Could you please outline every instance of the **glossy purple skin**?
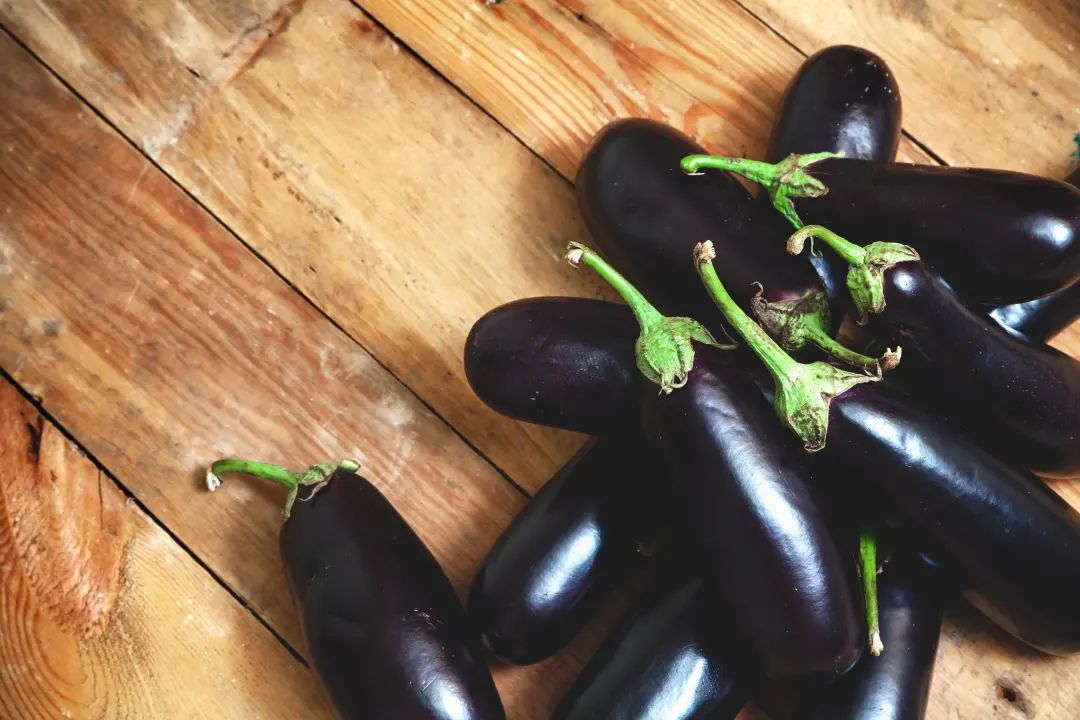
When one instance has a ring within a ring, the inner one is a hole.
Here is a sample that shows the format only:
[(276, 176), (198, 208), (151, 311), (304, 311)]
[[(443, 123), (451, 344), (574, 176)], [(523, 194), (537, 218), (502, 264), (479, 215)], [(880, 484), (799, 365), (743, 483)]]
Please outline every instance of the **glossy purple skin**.
[(699, 577), (664, 584), (663, 590), (646, 599), (620, 625), (588, 663), (553, 715), (553, 720), (578, 720), (660, 718), (667, 720), (732, 720), (745, 702), (745, 675), (734, 640), (722, 614), (717, 612)]
[(945, 593), (940, 572), (912, 554), (903, 554), (886, 563), (878, 581), (879, 617), (884, 650), (880, 656), (865, 655), (851, 672), (832, 685), (814, 691), (801, 698), (793, 714), (793, 720), (922, 720), (925, 715), (940, 632)]
[[(846, 157), (892, 162), (897, 151), (901, 130), (902, 104), (896, 80), (883, 60), (870, 51), (848, 45), (826, 47), (804, 61), (785, 91), (764, 159), (768, 162), (778, 162), (793, 153), (844, 152)], [(824, 281), (830, 302), (837, 309), (851, 304), (845, 286), (846, 266), (832, 252), (809, 255), (809, 260)], [(758, 200), (766, 205), (770, 204), (767, 193), (759, 192)]]
[(596, 134), (578, 170), (576, 188), (580, 209), (598, 250), (645, 294), (664, 307), (674, 307), (715, 329), (723, 319), (705, 292), (691, 260), (695, 244), (711, 239), (717, 253), (716, 270), (736, 301), (746, 309), (760, 282), (769, 301), (797, 298), (812, 292), (824, 294), (824, 285), (809, 264), (784, 252), (784, 240), (790, 233), (790, 226), (776, 213), (754, 201), (749, 192), (726, 173), (710, 173), (691, 178), (680, 170), (681, 157), (705, 151), (688, 137), (666, 125), (647, 119), (630, 119), (611, 122)]
[(1024, 302), (1063, 288), (1080, 277), (1080, 191), (1064, 182), (1013, 172), (893, 163), (841, 158), (820, 161), (809, 168), (812, 175), (829, 189), (822, 197), (794, 199), (795, 208), (804, 224), (820, 224), (860, 245), (883, 240), (910, 245), (969, 302), (990, 304)]
[(341, 716), (347, 720), (397, 720), (404, 718), (439, 720), (502, 720), (505, 716), (479, 642), (451, 585), (432, 554), (380, 492), (364, 478), (339, 469), (314, 493), (311, 486), (303, 487), (280, 534), (280, 551), (309, 651), (308, 656)]
[(804, 61), (785, 91), (765, 156), (766, 162), (776, 162), (793, 153), (807, 153), (825, 151), (844, 152), (846, 157), (891, 161), (897, 151), (901, 130), (902, 104), (896, 80), (883, 59), (868, 50), (848, 45), (838, 45), (822, 49)]
[(642, 388), (643, 423), (647, 434), (672, 468), (672, 484), (687, 533), (694, 538), (701, 555), (711, 560), (702, 574), (717, 587), (769, 679), (830, 680), (847, 670), (859, 658), (862, 631), (849, 569), (835, 544), (818, 501), (812, 496), (805, 459), (794, 438), (780, 425), (734, 353), (700, 346), (686, 386), (669, 394), (659, 394), (650, 382)]
[[(475, 323), (466, 341), (464, 359), (466, 377), (477, 396), (496, 411), (518, 419), (595, 435), (637, 431), (639, 415), (634, 397), (624, 389), (633, 385), (638, 373), (632, 362), (638, 325), (626, 307), (603, 301), (574, 298), (541, 298), (508, 303), (486, 314)], [(630, 357), (630, 365), (621, 360)]]
[(492, 651), (502, 660), (516, 664), (531, 664), (547, 658), (567, 644), (581, 629), (630, 568), (637, 555), (638, 542), (648, 537), (656, 524), (665, 516), (664, 506), (649, 489), (664, 483), (664, 473), (647, 451), (641, 438), (617, 436), (592, 440), (536, 494), (495, 543), (473, 581), (468, 603), (468, 612)]
[[(1017, 332), (1036, 342), (1045, 342), (1068, 327), (1080, 317), (1080, 280), (1065, 288), (1035, 300), (996, 308), (990, 313), (991, 317), (1000, 324)], [(1080, 189), (1080, 167), (1065, 180), (1072, 185)]]
[[(1032, 473), (1002, 463), (936, 415), (921, 408), (887, 382), (861, 385), (833, 400), (826, 448), (810, 457), (826, 474), (851, 483), (854, 494), (871, 493), (877, 500), (874, 507), (901, 523), (907, 535), (925, 544), (925, 549), (965, 586), (968, 598), (1006, 630), (1037, 648), (1056, 654), (1080, 653), (1080, 516)], [(593, 301), (582, 301), (573, 337), (563, 338), (590, 358), (607, 353), (610, 366), (622, 364), (625, 371), (565, 376), (578, 384), (611, 383), (603, 392), (614, 396), (633, 389), (623, 379), (634, 371), (633, 359), (624, 352), (626, 340), (599, 333), (613, 316)], [(760, 363), (749, 362), (739, 368), (764, 389), (772, 386)], [(515, 310), (547, 314), (545, 298)], [(595, 409), (569, 405), (561, 409), (563, 418), (579, 412), (595, 413)], [(598, 388), (577, 387), (568, 397), (596, 396)], [(514, 372), (526, 377), (531, 370), (522, 364)], [(515, 353), (515, 348), (503, 346), (498, 352)], [(630, 317), (626, 306), (611, 304)], [(595, 313), (591, 329), (586, 315)]]
[(885, 271), (885, 309), (872, 320), (877, 336), (886, 336), (903, 347), (903, 360), (893, 374), (906, 385), (973, 430), (980, 441), (1004, 459), (1053, 477), (1072, 477), (1080, 474), (1080, 363), (1050, 346), (1032, 343), (1009, 332), (966, 307), (941, 279), (919, 262), (902, 262)]
[(885, 384), (859, 385), (832, 401), (827, 445), (814, 458), (825, 468), (864, 485), (876, 499), (876, 508), (899, 522), (907, 536), (921, 542), (927, 552), (963, 584), (968, 600), (1007, 631), (1036, 648), (1055, 654), (1080, 653), (1080, 515), (1033, 474), (1005, 464), (949, 427), (940, 417), (924, 410)]

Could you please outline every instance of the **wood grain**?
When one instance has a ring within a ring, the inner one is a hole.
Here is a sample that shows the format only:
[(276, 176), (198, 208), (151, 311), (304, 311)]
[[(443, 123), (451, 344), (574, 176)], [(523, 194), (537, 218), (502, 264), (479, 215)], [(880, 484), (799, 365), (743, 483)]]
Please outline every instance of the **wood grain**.
[(1080, 127), (1080, 6), (1075, 2), (1001, 2), (997, 0), (855, 0), (845, 3), (802, 2), (798, 0), (741, 0), (743, 4), (807, 53), (841, 41), (873, 47), (883, 54), (896, 74), (905, 99), (905, 127), (951, 164), (1010, 168), (1058, 177), (1064, 176), (1068, 156), (1075, 148), (1072, 139)]
[[(477, 318), (500, 303), (531, 295), (608, 295), (590, 274), (571, 272), (560, 259), (567, 242), (585, 239), (572, 191), (556, 173), (386, 35), (347, 0), (314, 0), (282, 6), (238, 1), (224, 15), (213, 0), (172, 5), (131, 0), (68, 1), (0, 6), (6, 22), (104, 114), (404, 382), (522, 486), (534, 491), (581, 444), (582, 437), (505, 420), (478, 401), (465, 383), (461, 357), (467, 332)], [(123, 42), (113, 42), (122, 27)]]
[[(217, 457), (240, 454), (297, 467), (328, 458), (357, 457), (368, 475), (429, 545), (461, 593), (487, 550), (525, 499), (363, 351), (237, 241), (6, 37), (0, 38), (0, 197), (0, 256), (3, 308), (0, 314), (0, 363), (131, 490), (149, 509), (295, 647), (301, 642), (275, 550), (282, 498), (276, 489), (253, 483), (229, 482), (211, 499), (201, 487), (204, 464)], [(521, 671), (499, 670), (497, 680), (505, 702), (515, 716), (547, 712), (605, 630), (601, 621), (559, 658)]]
[(24, 720), (131, 718), (333, 718), (314, 676), (161, 529), (124, 498), (123, 493), (4, 380), (0, 382), (0, 569), (0, 717)]

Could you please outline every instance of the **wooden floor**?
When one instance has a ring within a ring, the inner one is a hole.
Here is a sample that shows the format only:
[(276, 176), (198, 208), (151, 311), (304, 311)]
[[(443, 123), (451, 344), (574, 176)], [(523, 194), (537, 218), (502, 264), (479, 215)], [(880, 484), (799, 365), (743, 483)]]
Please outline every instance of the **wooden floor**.
[[(898, 76), (905, 104), (903, 159), (1064, 174), (1080, 122), (1080, 11), (1075, 2), (715, 0), (359, 0), (0, 0), (0, 366), (0, 718), (321, 718), (331, 714), (307, 668), (275, 548), (281, 498), (275, 490), (235, 480), (211, 498), (199, 485), (206, 462), (239, 453), (296, 466), (352, 455), (424, 537), (462, 592), (493, 538), (583, 438), (501, 419), (471, 396), (459, 361), (465, 334), (479, 314), (512, 298), (546, 294), (607, 295), (587, 274), (570, 272), (557, 260), (568, 241), (585, 239), (569, 182), (591, 133), (613, 117), (643, 115), (666, 120), (726, 153), (761, 153), (781, 91), (805, 55), (826, 44), (851, 41), (882, 53)], [(971, 611), (958, 607), (948, 618), (928, 715), (935, 720), (1080, 717), (1080, 659), (1050, 659), (1024, 650)], [(544, 718), (612, 621), (614, 608), (556, 659), (529, 668), (496, 670), (510, 718)], [(1080, 357), (1080, 324), (1054, 342)], [(1080, 507), (1080, 483), (1054, 486)]]

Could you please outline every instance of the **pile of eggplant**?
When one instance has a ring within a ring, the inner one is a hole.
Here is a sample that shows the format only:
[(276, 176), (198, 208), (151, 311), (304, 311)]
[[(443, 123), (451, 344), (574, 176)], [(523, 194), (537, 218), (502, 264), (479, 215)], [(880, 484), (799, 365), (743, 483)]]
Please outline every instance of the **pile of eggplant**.
[(587, 666), (555, 711), (556, 719), (733, 718), (750, 696), (775, 718), (909, 720), (925, 714), (943, 606), (961, 596), (1017, 640), (1045, 653), (1080, 652), (1080, 517), (1042, 479), (1080, 476), (1080, 363), (1045, 343), (1080, 314), (1080, 191), (1065, 182), (1009, 172), (896, 163), (902, 105), (895, 79), (879, 56), (858, 48), (837, 45), (809, 58), (789, 85), (763, 161), (712, 155), (675, 129), (642, 118), (614, 122), (597, 133), (577, 173), (577, 198), (594, 245), (570, 245), (567, 262), (610, 283), (624, 303), (561, 297), (523, 299), (495, 309), (475, 322), (463, 357), (469, 383), (485, 404), (510, 417), (595, 436), (530, 502), (495, 544), (472, 584), (466, 611), (493, 655), (515, 665), (539, 662), (566, 646), (621, 583), (647, 565), (652, 586)]

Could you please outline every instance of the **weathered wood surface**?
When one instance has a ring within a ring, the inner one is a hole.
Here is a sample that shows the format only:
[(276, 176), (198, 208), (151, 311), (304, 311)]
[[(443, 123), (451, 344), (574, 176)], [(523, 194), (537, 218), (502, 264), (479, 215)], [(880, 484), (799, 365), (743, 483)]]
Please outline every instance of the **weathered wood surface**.
[(328, 718), (332, 715), (314, 677), (285, 647), (136, 505), (5, 380), (0, 380), (0, 615), (0, 717), (21, 720), (125, 718)]
[[(314, 452), (329, 456), (365, 451), (373, 474), (443, 559), (459, 588), (521, 498), (373, 361), (383, 364), (522, 486), (535, 489), (580, 439), (501, 420), (470, 397), (458, 361), (466, 329), (479, 313), (510, 298), (552, 293), (596, 294), (597, 286), (564, 271), (555, 258), (565, 241), (583, 236), (568, 184), (591, 133), (614, 116), (647, 115), (674, 123), (714, 148), (755, 154), (763, 146), (776, 102), (803, 55), (736, 3), (581, 0), (477, 2), (360, 0), (361, 5), (521, 141), (517, 141), (344, 0), (142, 3), (131, 0), (0, 0), (0, 21), (123, 133), (358, 342), (333, 327), (138, 156), (49, 82), (48, 101), (23, 128), (10, 104), (0, 110), (0, 136), (11, 146), (5, 123), (21, 127), (17, 154), (0, 143), (0, 180), (33, 185), (0, 221), (7, 266), (0, 361), (176, 533), (294, 644), (295, 624), (283, 603), (272, 539), (276, 524), (274, 494), (234, 482), (214, 511), (188, 509), (198, 467), (217, 452), (242, 451), (301, 464)], [(1054, 8), (996, 11), (990, 3), (962, 3), (959, 30), (935, 4), (927, 5), (917, 44), (881, 26), (892, 4), (866, 1), (849, 8), (810, 2), (769, 21), (803, 52), (831, 42), (856, 41), (881, 52), (899, 74), (909, 132), (944, 159), (1058, 174), (1066, 152), (1052, 108), (1080, 96), (1055, 56), (1076, 37), (1074, 14)], [(1028, 654), (967, 611), (946, 625), (931, 709), (932, 719), (1080, 716), (1077, 662)], [(580, 644), (565, 657), (530, 670), (498, 671), (512, 717), (542, 717), (584, 652)], [(0, 90), (7, 98), (28, 64), (13, 73), (0, 66)], [(1080, 354), (1080, 328), (1074, 327), (1055, 343)], [(252, 403), (226, 397), (234, 383), (247, 383)], [(987, 93), (1008, 112), (973, 111)], [(1029, 84), (1038, 80), (1052, 87), (1033, 104)], [(903, 142), (903, 158), (929, 160), (914, 144)], [(1080, 505), (1076, 484), (1057, 483), (1063, 495)], [(953, 82), (956, 52), (964, 56), (963, 83)], [(409, 409), (409, 434), (395, 426)], [(226, 276), (243, 278), (243, 287), (227, 287)], [(1033, 46), (1043, 29), (1048, 49)], [(250, 548), (241, 558), (228, 543)]]
[[(204, 464), (221, 455), (242, 454), (297, 466), (328, 458), (353, 457), (430, 546), (462, 594), (486, 550), (524, 501), (520, 493), (356, 345), (187, 197), (6, 37), (0, 37), (0, 174), (3, 306), (0, 322), (0, 364), (70, 430), (154, 514), (296, 648), (302, 647), (275, 548), (282, 498), (275, 488), (233, 480), (211, 499), (201, 489)], [(568, 654), (521, 673), (499, 673), (500, 688), (509, 708), (549, 708), (552, 692), (570, 680), (603, 628), (596, 627)]]

